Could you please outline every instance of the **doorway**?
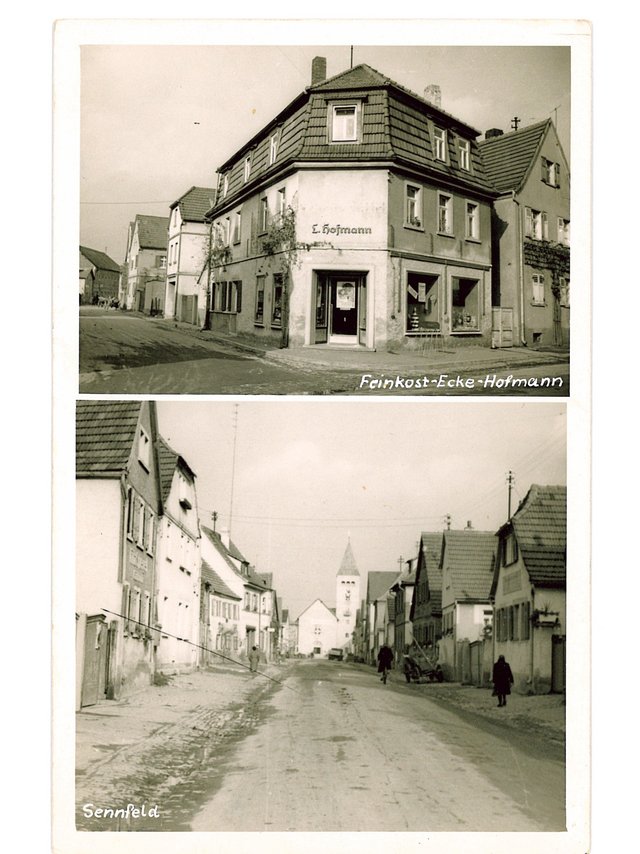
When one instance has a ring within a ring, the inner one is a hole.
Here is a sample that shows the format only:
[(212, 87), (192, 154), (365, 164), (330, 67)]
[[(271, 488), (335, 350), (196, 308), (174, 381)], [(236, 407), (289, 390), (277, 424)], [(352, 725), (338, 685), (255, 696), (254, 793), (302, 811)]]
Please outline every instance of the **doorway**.
[(367, 315), (366, 310), (366, 274), (361, 273), (353, 274), (347, 273), (339, 274), (317, 272), (315, 286), (313, 343), (327, 343), (337, 345), (354, 346), (366, 344)]

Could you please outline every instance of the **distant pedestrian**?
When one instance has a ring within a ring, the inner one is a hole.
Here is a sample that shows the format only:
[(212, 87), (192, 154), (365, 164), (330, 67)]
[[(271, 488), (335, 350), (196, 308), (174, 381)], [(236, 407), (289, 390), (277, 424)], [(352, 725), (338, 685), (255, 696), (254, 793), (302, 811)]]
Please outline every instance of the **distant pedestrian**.
[(389, 646), (384, 643), (380, 648), (377, 658), (378, 662), (378, 672), (382, 674), (381, 681), (386, 684), (388, 671), (390, 670), (393, 660), (393, 652)]
[(258, 648), (254, 645), (248, 655), (250, 667), (250, 672), (257, 672), (260, 658), (260, 652)]
[(506, 696), (511, 693), (511, 685), (514, 681), (511, 669), (509, 664), (505, 659), (504, 655), (500, 655), (495, 663), (493, 667), (493, 675), (494, 693), (498, 698), (498, 707), (506, 706)]

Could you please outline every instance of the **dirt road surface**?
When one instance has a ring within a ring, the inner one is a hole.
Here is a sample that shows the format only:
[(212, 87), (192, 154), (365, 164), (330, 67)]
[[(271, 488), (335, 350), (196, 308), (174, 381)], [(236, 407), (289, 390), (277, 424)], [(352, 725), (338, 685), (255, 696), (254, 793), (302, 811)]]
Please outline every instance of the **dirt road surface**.
[(564, 831), (565, 772), (562, 749), (530, 735), (501, 727), (496, 708), (496, 723), (452, 710), (414, 692), (400, 680), (383, 686), (375, 674), (336, 662), (302, 662), (293, 670), (280, 689), (270, 695), (261, 713), (261, 723), (238, 743), (235, 751), (226, 757), (216, 790), (190, 823), (193, 831)]

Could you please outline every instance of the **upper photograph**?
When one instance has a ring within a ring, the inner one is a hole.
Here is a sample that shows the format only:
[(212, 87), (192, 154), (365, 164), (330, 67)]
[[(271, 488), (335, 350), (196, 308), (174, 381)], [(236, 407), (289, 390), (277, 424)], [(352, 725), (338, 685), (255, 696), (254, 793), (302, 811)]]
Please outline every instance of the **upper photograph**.
[(82, 45), (80, 55), (79, 392), (83, 394), (416, 395), (570, 395), (570, 220), (571, 46), (302, 46)]

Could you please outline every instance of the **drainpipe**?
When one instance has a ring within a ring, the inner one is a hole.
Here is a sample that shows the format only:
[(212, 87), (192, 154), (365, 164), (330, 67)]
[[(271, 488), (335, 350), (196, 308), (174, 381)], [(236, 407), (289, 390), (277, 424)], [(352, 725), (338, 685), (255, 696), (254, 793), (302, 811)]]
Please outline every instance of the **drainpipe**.
[[(535, 650), (535, 638), (534, 633), (535, 627), (532, 622), (530, 633), (531, 642), (530, 663), (530, 682), (531, 690), (534, 691), (534, 672)], [(532, 588), (531, 613), (535, 610), (535, 588)]]
[(517, 227), (518, 257), (518, 274), (519, 280), (518, 284), (519, 298), (519, 313), (520, 343), (526, 347), (525, 327), (524, 320), (524, 272), (522, 224), (521, 216), (522, 216), (520, 203), (516, 198), (516, 192), (512, 189), (512, 200), (517, 207)]

